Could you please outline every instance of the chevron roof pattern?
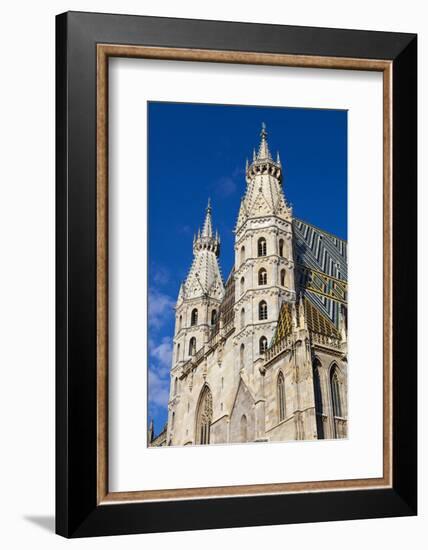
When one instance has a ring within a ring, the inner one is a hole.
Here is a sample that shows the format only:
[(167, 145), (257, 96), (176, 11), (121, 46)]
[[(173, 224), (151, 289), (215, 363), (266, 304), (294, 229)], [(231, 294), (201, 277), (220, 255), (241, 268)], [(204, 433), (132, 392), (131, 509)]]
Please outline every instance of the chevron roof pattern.
[[(294, 244), (296, 268), (296, 290), (298, 295), (302, 293), (323, 313), (337, 326), (339, 321), (339, 309), (341, 303), (347, 305), (347, 292), (341, 290), (347, 287), (347, 242), (302, 220), (295, 218), (293, 222)], [(325, 284), (325, 293), (333, 295), (338, 299), (331, 299), (319, 293), (308, 289), (308, 286), (315, 288), (317, 281), (312, 280), (312, 285), (308, 284), (308, 275), (319, 279), (319, 285)], [(322, 274), (328, 276), (323, 279)]]

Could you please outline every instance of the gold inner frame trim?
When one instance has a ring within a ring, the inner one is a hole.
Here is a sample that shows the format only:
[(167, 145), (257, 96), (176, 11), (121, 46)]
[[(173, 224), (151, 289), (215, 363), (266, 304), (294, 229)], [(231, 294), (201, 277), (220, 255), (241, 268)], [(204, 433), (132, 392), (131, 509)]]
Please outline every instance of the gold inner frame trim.
[[(392, 279), (392, 61), (261, 53), (247, 52), (102, 44), (97, 44), (97, 251), (97, 474), (97, 504), (106, 505), (111, 503), (234, 497), (272, 494), (384, 488), (392, 486)], [(291, 67), (376, 71), (383, 73), (383, 244), (384, 250), (383, 273), (383, 476), (379, 478), (355, 479), (214, 487), (118, 492), (109, 492), (108, 485), (108, 61), (109, 57), (119, 57), (262, 65), (269, 65)]]

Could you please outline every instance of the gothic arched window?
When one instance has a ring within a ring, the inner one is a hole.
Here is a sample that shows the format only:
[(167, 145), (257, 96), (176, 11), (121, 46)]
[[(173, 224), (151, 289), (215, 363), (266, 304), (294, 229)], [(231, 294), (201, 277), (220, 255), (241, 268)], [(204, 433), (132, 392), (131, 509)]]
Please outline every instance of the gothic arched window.
[(245, 259), (245, 246), (242, 246), (240, 252), (240, 262), (241, 264), (244, 263)]
[(244, 328), (245, 324), (245, 309), (243, 308), (241, 309), (240, 318), (240, 324), (241, 328)]
[(285, 286), (285, 273), (286, 275), (285, 269), (282, 269), (280, 273), (280, 282), (281, 286)]
[(342, 407), (340, 395), (340, 385), (339, 378), (337, 370), (337, 366), (336, 365), (332, 367), (330, 378), (331, 386), (332, 404), (334, 417), (342, 417)]
[(197, 415), (196, 428), (196, 444), (210, 444), (210, 430), (213, 414), (213, 410), (212, 395), (209, 387), (205, 385), (201, 391)]
[(259, 341), (259, 350), (260, 354), (263, 354), (267, 349), (268, 341), (267, 343), (267, 338), (264, 336), (262, 336)]
[(217, 320), (217, 310), (213, 309), (215, 310), (212, 310), (211, 317), (211, 324), (214, 325), (216, 324)]
[(247, 442), (247, 419), (245, 415), (242, 415), (240, 423), (240, 441), (243, 442)]
[(182, 315), (179, 316), (178, 327), (178, 331), (180, 331), (182, 327)]
[(196, 352), (196, 338), (194, 337), (192, 337), (189, 342), (189, 355), (191, 356), (195, 354)]
[(176, 395), (178, 390), (178, 381), (177, 376), (174, 380), (174, 395)]
[(267, 253), (266, 240), (264, 237), (260, 237), (258, 241), (258, 256), (266, 256)]
[(266, 285), (267, 283), (267, 272), (265, 268), (261, 268), (258, 273), (258, 284), (261, 285)]
[(280, 370), (277, 380), (277, 393), (278, 409), (278, 413), (279, 423), (285, 419), (286, 414), (285, 391), (284, 377), (282, 372)]
[(268, 317), (267, 304), (264, 300), (259, 303), (259, 320), (266, 320)]
[(320, 371), (321, 366), (318, 360), (315, 360), (313, 366), (313, 377), (314, 393), (315, 407), (316, 419), (317, 431), (318, 439), (324, 439), (323, 412), (322, 392), (321, 388)]
[(279, 251), (279, 256), (283, 257), (284, 241), (285, 240), (281, 239), (279, 241), (279, 247), (278, 245)]
[(172, 431), (174, 429), (175, 421), (175, 412), (172, 412), (171, 421), (171, 427)]
[(245, 280), (243, 276), (240, 281), (240, 288), (241, 294), (243, 294), (245, 290)]
[(176, 361), (179, 361), (180, 351), (180, 344), (177, 344), (176, 353)]
[(197, 308), (196, 308), (192, 310), (191, 317), (191, 326), (197, 325), (198, 321), (198, 312)]
[(244, 358), (245, 348), (244, 344), (241, 344), (240, 349), (240, 368), (242, 369), (244, 366)]

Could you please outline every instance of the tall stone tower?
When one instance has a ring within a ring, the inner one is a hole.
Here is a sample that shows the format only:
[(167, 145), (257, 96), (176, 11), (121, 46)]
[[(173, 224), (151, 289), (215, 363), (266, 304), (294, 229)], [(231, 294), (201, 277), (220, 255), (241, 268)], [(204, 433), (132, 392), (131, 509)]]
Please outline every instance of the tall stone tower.
[(211, 204), (208, 200), (205, 219), (202, 230), (199, 230), (193, 241), (193, 261), (187, 277), (180, 287), (176, 308), (176, 314), (173, 353), (173, 367), (171, 371), (171, 379), (167, 441), (172, 440), (175, 418), (180, 390), (179, 374), (182, 366), (196, 355), (208, 341), (213, 326), (217, 323), (220, 305), (224, 294), (224, 287), (218, 261), (220, 250), (220, 239), (216, 230), (215, 235), (213, 231)]
[(246, 165), (246, 192), (241, 202), (235, 233), (235, 318), (238, 331), (235, 337), (244, 371), (252, 368), (271, 342), (277, 325), (281, 304), (285, 302), (295, 302), (296, 297), (295, 292), (292, 232), (292, 208), (286, 203), (282, 187), (282, 166), (278, 153), (276, 161), (273, 161), (268, 145), (266, 128), (263, 123), (258, 152), (254, 151), (252, 163)]

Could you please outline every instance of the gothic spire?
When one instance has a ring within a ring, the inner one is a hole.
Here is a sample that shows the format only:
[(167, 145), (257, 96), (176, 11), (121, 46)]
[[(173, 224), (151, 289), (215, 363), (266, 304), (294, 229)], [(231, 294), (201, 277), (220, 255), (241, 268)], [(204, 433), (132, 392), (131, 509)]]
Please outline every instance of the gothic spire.
[(206, 215), (202, 231), (202, 237), (206, 237), (211, 238), (213, 235), (212, 227), (211, 210), (211, 204), (210, 199), (209, 197), (206, 211)]
[(198, 230), (197, 237), (193, 243), (193, 248), (195, 255), (198, 250), (208, 250), (214, 252), (217, 257), (220, 252), (220, 240), (217, 232), (215, 236), (214, 236), (211, 213), (212, 211), (210, 198), (208, 202), (206, 209), (206, 213), (202, 231)]
[(205, 296), (215, 297), (219, 299), (223, 296), (224, 288), (218, 258), (220, 251), (220, 238), (217, 231), (214, 233), (211, 215), (212, 210), (210, 200), (208, 202), (202, 232), (199, 229), (193, 241), (193, 261), (186, 279), (180, 290), (179, 299), (194, 298)]
[(261, 136), (261, 140), (257, 157), (258, 160), (271, 160), (272, 158), (270, 153), (268, 144), (267, 139), (267, 132), (265, 123), (263, 121), (260, 136)]

